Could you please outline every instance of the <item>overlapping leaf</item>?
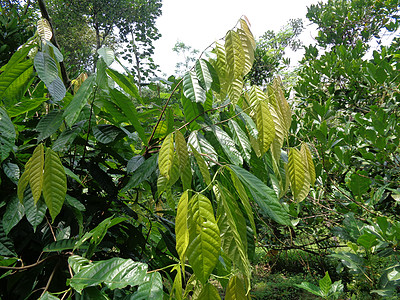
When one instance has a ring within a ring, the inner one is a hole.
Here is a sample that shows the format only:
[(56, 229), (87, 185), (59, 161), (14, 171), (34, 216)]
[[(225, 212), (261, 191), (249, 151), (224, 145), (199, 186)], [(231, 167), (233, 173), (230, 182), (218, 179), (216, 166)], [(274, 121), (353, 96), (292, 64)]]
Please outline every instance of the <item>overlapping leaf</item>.
[(36, 131), (40, 132), (39, 133), (38, 140), (41, 141), (46, 138), (50, 136), (58, 130), (62, 123), (63, 119), (63, 111), (59, 110), (53, 110), (48, 114), (41, 118), (37, 126), (36, 127)]
[(195, 156), (196, 161), (199, 168), (204, 181), (208, 186), (211, 182), (211, 179), (209, 171), (209, 169), (206, 164), (203, 158), (194, 147), (190, 144), (190, 146), (194, 156)]
[(176, 151), (178, 158), (179, 165), (180, 175), (182, 182), (183, 188), (184, 190), (189, 189), (191, 188), (192, 174), (187, 146), (185, 139), (183, 135), (180, 131), (176, 131), (175, 136), (175, 143)]
[(50, 41), (52, 37), (52, 31), (51, 27), (49, 23), (46, 19), (42, 18), (37, 21), (37, 30), (38, 34), (42, 40)]
[(196, 131), (193, 131), (190, 135), (188, 139), (188, 144), (190, 144), (201, 154), (202, 154), (206, 155), (205, 159), (210, 165), (214, 165), (218, 160), (218, 157), (216, 152), (214, 148), (213, 147), (202, 134)]
[(236, 149), (235, 144), (231, 137), (223, 130), (218, 126), (213, 126), (212, 128), (215, 135), (217, 139), (221, 145), (223, 149), (223, 150), (233, 164), (238, 165), (242, 165), (243, 163), (243, 159), (239, 151)]
[(233, 139), (238, 147), (243, 158), (248, 162), (249, 162), (251, 155), (251, 145), (249, 140), (247, 136), (240, 126), (238, 124), (236, 121), (231, 119), (228, 124), (229, 124), (230, 131), (231, 131), (233, 135)]
[(229, 279), (229, 282), (226, 290), (225, 297), (226, 300), (240, 300), (249, 299), (249, 296), (246, 296), (246, 291), (244, 285), (244, 283), (236, 274)]
[(9, 154), (12, 150), (14, 146), (16, 137), (16, 134), (14, 126), (6, 111), (5, 111), (3, 107), (0, 107), (0, 163), (9, 156)]
[(129, 95), (139, 101), (140, 103), (144, 105), (144, 101), (143, 100), (140, 96), (137, 87), (130, 81), (128, 77), (116, 71), (111, 69), (107, 69), (106, 71), (109, 76)]
[(203, 59), (200, 59), (196, 61), (195, 71), (201, 87), (206, 91), (210, 90), (211, 89), (217, 93), (221, 92), (220, 91), (220, 84), (217, 72), (214, 68), (208, 61)]
[(44, 149), (43, 144), (39, 144), (35, 149), (30, 160), (29, 167), (29, 182), (32, 192), (35, 203), (39, 200), (42, 192), (43, 180), (43, 169), (45, 160), (44, 157)]
[(20, 202), (17, 196), (15, 196), (10, 199), (7, 205), (6, 210), (3, 216), (2, 221), (4, 232), (8, 235), (12, 228), (18, 224), (20, 220), (24, 217), (25, 213), (25, 211), (24, 207)]
[(302, 192), (303, 188), (305, 184), (305, 177), (306, 167), (304, 164), (304, 159), (301, 153), (295, 148), (290, 148), (288, 156), (288, 169), (290, 181), (291, 189), (294, 197), (297, 201), (301, 201), (305, 198), (301, 198), (304, 196)]
[(174, 154), (174, 145), (173, 134), (171, 133), (165, 138), (160, 150), (158, 158), (158, 164), (160, 172), (160, 174), (168, 179), (170, 179), (170, 171), (172, 166)]
[(159, 272), (154, 272), (147, 275), (144, 283), (140, 284), (137, 291), (130, 297), (130, 299), (141, 300), (149, 300), (147, 299), (162, 300), (163, 298), (163, 285), (162, 278)]
[(207, 283), (206, 285), (202, 287), (202, 289), (197, 298), (197, 300), (220, 300), (221, 298), (216, 287), (210, 283)]
[(245, 61), (244, 56), (244, 52), (240, 38), (239, 34), (231, 29), (225, 37), (225, 44), (226, 58), (228, 69), (229, 76), (234, 79), (242, 77)]
[(183, 91), (185, 96), (193, 102), (204, 103), (206, 100), (206, 92), (201, 86), (199, 80), (196, 75), (197, 74), (193, 71), (189, 71), (184, 75), (183, 82)]

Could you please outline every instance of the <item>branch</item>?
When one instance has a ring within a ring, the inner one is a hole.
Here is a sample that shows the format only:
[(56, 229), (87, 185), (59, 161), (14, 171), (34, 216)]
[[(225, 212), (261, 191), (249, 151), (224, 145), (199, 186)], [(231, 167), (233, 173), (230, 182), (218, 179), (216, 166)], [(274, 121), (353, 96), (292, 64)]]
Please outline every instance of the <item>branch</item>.
[(0, 269), (11, 270), (24, 270), (29, 269), (33, 267), (37, 266), (47, 260), (51, 258), (57, 257), (57, 255), (53, 255), (45, 258), (33, 264), (25, 266), (19, 267), (18, 267), (0, 266)]

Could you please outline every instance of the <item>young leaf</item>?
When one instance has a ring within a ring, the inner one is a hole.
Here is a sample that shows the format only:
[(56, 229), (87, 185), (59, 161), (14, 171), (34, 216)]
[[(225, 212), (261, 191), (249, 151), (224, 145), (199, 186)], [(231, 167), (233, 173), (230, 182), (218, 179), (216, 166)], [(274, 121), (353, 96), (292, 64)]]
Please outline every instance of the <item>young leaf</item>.
[(204, 181), (205, 181), (206, 185), (208, 185), (211, 183), (211, 179), (209, 171), (209, 169), (206, 164), (203, 158), (195, 148), (190, 144), (191, 149), (194, 155), (200, 170), (202, 176)]
[[(307, 159), (308, 170), (310, 177), (310, 184), (313, 185), (315, 184), (316, 177), (315, 168), (312, 158), (311, 152), (308, 146), (306, 145), (304, 145), (304, 151), (306, 155), (305, 155)], [(302, 147), (303, 149), (303, 144)]]
[(49, 147), (46, 152), (45, 164), (43, 178), (43, 196), (46, 204), (49, 209), (50, 214), (54, 223), (54, 220), (59, 213), (63, 205), (66, 195), (67, 188), (67, 184), (66, 175), (62, 164), (57, 154)]
[[(140, 285), (146, 282), (148, 278), (147, 271), (147, 265), (139, 262), (135, 262), (130, 259), (117, 258), (113, 258), (108, 260), (104, 260), (87, 264), (86, 260), (85, 261), (86, 265), (79, 269), (70, 280), (70, 286), (78, 292), (81, 293), (84, 288), (92, 286), (96, 286), (103, 283), (110, 289), (113, 290), (119, 288), (123, 288), (129, 285), (131, 286)], [(70, 266), (73, 262), (71, 261), (73, 257), (71, 256), (68, 260)]]
[(320, 281), (319, 279), (319, 286), (324, 297), (328, 296), (330, 290), (332, 285), (332, 281), (331, 280), (328, 272), (326, 270), (325, 275)]
[(44, 153), (44, 148), (42, 143), (35, 148), (35, 149), (30, 160), (29, 167), (29, 182), (32, 192), (35, 203), (39, 200), (40, 197), (42, 192), (43, 180)]
[(298, 150), (294, 148), (290, 148), (288, 156), (288, 168), (291, 187), (293, 195), (295, 200), (302, 201), (305, 197), (303, 192), (302, 194), (303, 187), (305, 184), (305, 179), (306, 181), (305, 174), (306, 170), (303, 161), (303, 157)]
[(0, 163), (7, 158), (9, 154), (12, 150), (14, 146), (15, 142), (16, 134), (14, 126), (6, 111), (1, 107), (0, 108)]
[(201, 194), (195, 194), (189, 202), (189, 216), (188, 220), (189, 232), (189, 244), (187, 250), (187, 255), (190, 263), (197, 278), (203, 283), (205, 283), (216, 265), (218, 260), (220, 248), (221, 247), (220, 234), (217, 223), (214, 216), (213, 208), (209, 199)]
[(189, 157), (188, 153), (187, 146), (185, 139), (183, 135), (180, 131), (176, 131), (175, 134), (175, 143), (176, 151), (178, 158), (179, 165), (180, 175), (182, 182), (183, 188), (184, 190), (189, 189), (191, 188), (192, 174)]
[(145, 279), (145, 282), (139, 285), (138, 289), (131, 297), (131, 299), (140, 300), (154, 299), (155, 300), (162, 300), (163, 298), (163, 287), (162, 278), (159, 272), (155, 272), (148, 274)]
[(46, 19), (42, 18), (37, 21), (37, 30), (38, 34), (42, 40), (49, 41), (51, 40), (52, 36), (52, 31), (51, 27), (49, 23)]
[(162, 145), (159, 153), (158, 162), (160, 173), (162, 175), (168, 179), (170, 178), (170, 171), (172, 166), (174, 154), (174, 146), (173, 135), (171, 132), (165, 139)]
[(262, 181), (252, 174), (238, 166), (230, 165), (230, 169), (236, 174), (243, 184), (250, 192), (256, 202), (260, 207), (263, 213), (267, 215), (277, 222), (281, 224), (290, 226), (291, 224), (289, 216), (279, 201), (274, 190), (265, 185)]
[(111, 48), (105, 47), (103, 47), (97, 50), (98, 54), (102, 57), (107, 66), (110, 66), (113, 62), (115, 58), (114, 52)]
[(175, 276), (174, 282), (172, 288), (172, 292), (170, 296), (170, 299), (174, 299), (172, 298), (174, 295), (177, 300), (181, 300), (183, 299), (182, 296), (183, 291), (182, 288), (182, 275), (181, 270), (179, 265), (176, 265), (173, 269), (174, 271), (175, 269), (177, 273)]
[(246, 296), (246, 291), (244, 286), (244, 282), (236, 275), (230, 278), (227, 289), (226, 290), (225, 296), (225, 300), (234, 300), (245, 299), (249, 299), (249, 296)]
[(275, 125), (267, 103), (263, 101), (259, 101), (259, 102), (256, 108), (256, 121), (258, 132), (258, 141), (261, 149), (261, 154), (264, 154), (269, 148), (275, 136)]
[(239, 34), (231, 29), (227, 34), (225, 38), (226, 61), (227, 61), (229, 76), (233, 79), (242, 77), (245, 61), (244, 56), (244, 52), (240, 38)]
[(48, 100), (47, 98), (31, 98), (33, 99), (26, 98), (22, 98), (20, 102), (16, 103), (12, 106), (7, 108), (7, 112), (10, 117), (14, 117), (25, 113), (35, 109), (44, 102)]
[(196, 75), (194, 71), (189, 71), (184, 75), (183, 82), (183, 92), (185, 96), (193, 102), (204, 103), (206, 100), (206, 91), (202, 88)]
[(185, 262), (185, 257), (187, 248), (189, 241), (189, 234), (187, 220), (188, 222), (188, 191), (185, 191), (182, 195), (178, 204), (176, 218), (175, 223), (176, 245), (176, 249), (180, 258), (182, 267), (184, 270)]

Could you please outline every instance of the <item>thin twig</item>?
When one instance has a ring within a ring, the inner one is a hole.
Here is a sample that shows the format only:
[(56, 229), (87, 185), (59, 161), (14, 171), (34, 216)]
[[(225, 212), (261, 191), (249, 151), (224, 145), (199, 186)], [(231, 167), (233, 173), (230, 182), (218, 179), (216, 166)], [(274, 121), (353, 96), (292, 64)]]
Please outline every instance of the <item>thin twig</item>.
[(58, 261), (52, 272), (42, 293), (40, 297), (41, 298), (42, 298), (48, 289), (53, 278), (56, 270), (58, 267), (59, 263)]

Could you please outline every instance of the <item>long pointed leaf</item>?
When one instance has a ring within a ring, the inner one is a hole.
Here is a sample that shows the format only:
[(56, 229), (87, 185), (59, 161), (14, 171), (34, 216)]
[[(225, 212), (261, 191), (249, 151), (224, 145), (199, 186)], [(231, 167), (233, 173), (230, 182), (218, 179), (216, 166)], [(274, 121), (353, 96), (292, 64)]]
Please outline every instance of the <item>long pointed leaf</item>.
[(39, 199), (42, 193), (43, 179), (44, 155), (44, 149), (43, 144), (39, 144), (35, 149), (32, 156), (30, 160), (29, 169), (29, 182), (35, 202), (36, 203)]
[(12, 150), (14, 146), (16, 137), (16, 134), (14, 126), (6, 111), (1, 107), (0, 108), (0, 163), (9, 156), (9, 154)]
[(107, 69), (106, 71), (109, 76), (129, 95), (137, 100), (143, 105), (144, 105), (143, 99), (140, 96), (137, 87), (124, 75), (116, 71), (111, 69)]
[(204, 103), (206, 100), (206, 92), (201, 86), (198, 78), (197, 77), (195, 72), (191, 71), (189, 71), (184, 75), (183, 82), (183, 91), (185, 96), (193, 102)]
[(192, 174), (187, 146), (185, 139), (183, 135), (180, 131), (176, 131), (175, 136), (175, 143), (176, 151), (178, 158), (179, 165), (180, 175), (182, 182), (183, 188), (184, 190), (189, 189), (191, 188)]

